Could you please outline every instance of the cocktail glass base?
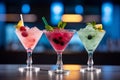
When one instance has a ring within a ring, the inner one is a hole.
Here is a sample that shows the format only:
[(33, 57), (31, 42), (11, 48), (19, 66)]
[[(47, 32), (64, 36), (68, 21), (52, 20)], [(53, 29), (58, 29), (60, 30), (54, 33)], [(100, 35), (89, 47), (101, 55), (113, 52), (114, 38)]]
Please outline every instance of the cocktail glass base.
[(62, 74), (67, 75), (71, 72), (68, 70), (49, 70), (48, 73), (51, 74)]
[(40, 68), (38, 67), (21, 67), (18, 69), (20, 72), (31, 71), (36, 72), (40, 71)]
[(100, 73), (101, 71), (101, 69), (97, 68), (83, 68), (79, 71), (82, 72), (84, 73), (85, 72), (93, 72)]

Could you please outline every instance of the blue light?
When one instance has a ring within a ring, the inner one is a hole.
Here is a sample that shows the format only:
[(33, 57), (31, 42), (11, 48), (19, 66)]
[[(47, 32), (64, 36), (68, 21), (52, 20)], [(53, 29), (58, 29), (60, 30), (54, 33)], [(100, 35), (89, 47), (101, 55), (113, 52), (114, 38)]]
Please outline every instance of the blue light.
[(55, 5), (53, 8), (53, 12), (56, 14), (57, 14), (61, 13), (62, 9), (60, 6)]
[(112, 17), (113, 9), (113, 5), (110, 3), (104, 3), (102, 6), (102, 22), (105, 24), (110, 24), (112, 21)]
[(110, 7), (106, 6), (104, 8), (104, 12), (109, 13), (113, 12), (112, 11), (112, 9)]
[(102, 6), (102, 12), (106, 14), (107, 15), (111, 15), (111, 14), (113, 10), (113, 5), (110, 3), (104, 3)]
[(2, 3), (0, 3), (0, 13), (5, 13), (6, 9), (4, 4)]
[(5, 36), (6, 40), (6, 44), (8, 44), (13, 41), (14, 43), (14, 39), (17, 39), (18, 38), (13, 36), (15, 36), (14, 30), (15, 32), (15, 28), (13, 28), (14, 26), (14, 24), (8, 24), (5, 26), (6, 28), (5, 34), (8, 36)]
[(22, 7), (21, 11), (22, 9), (22, 13), (29, 13), (30, 11), (30, 5), (28, 4), (23, 4)]
[(83, 6), (82, 5), (78, 5), (76, 6), (75, 7), (75, 13), (79, 14), (83, 14)]
[[(5, 21), (6, 17), (5, 15), (6, 11), (6, 7), (4, 3), (0, 3), (0, 21)], [(0, 22), (0, 26), (1, 25), (5, 22)]]
[(55, 20), (60, 20), (61, 18), (61, 16), (57, 15), (52, 18)]
[(6, 7), (4, 3), (0, 3), (0, 48), (2, 44), (3, 46), (4, 44), (4, 28), (6, 28), (1, 26), (4, 26), (5, 22), (4, 22), (6, 18), (6, 13), (5, 15), (6, 11)]
[(50, 7), (51, 13), (51, 23), (54, 25), (58, 24), (58, 23), (61, 19), (62, 13), (63, 15), (64, 8), (63, 4), (60, 2), (55, 2), (51, 4), (51, 9)]

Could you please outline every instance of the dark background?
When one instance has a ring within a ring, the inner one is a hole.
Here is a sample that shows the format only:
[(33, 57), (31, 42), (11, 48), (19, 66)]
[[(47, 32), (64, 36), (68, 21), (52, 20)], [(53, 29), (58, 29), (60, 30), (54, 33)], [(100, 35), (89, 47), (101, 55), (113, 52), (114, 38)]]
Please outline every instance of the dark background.
[[(25, 22), (25, 25), (32, 27), (32, 26), (36, 26), (43, 31), (44, 27), (44, 23), (42, 21), (41, 16), (45, 16), (49, 24), (52, 25), (57, 26), (51, 22), (51, 8), (52, 3), (57, 2), (61, 2), (64, 6), (62, 15), (63, 14), (78, 14), (82, 15), (83, 19), (82, 21), (77, 23), (73, 22), (72, 23), (68, 23), (66, 28), (70, 28), (73, 29), (78, 30), (83, 27), (85, 27), (85, 24), (94, 20), (98, 23), (102, 23), (106, 33), (104, 37), (94, 53), (94, 60), (95, 64), (104, 65), (120, 65), (119, 59), (120, 55), (120, 3), (116, 0), (0, 0), (0, 64), (20, 64), (25, 63), (26, 59), (26, 54), (25, 50), (19, 41), (15, 33), (14, 32), (15, 28), (14, 27), (20, 19), (19, 14), (23, 14)], [(77, 32), (73, 37), (68, 46), (65, 50), (63, 54), (63, 60), (65, 64), (86, 64), (87, 60), (87, 53), (84, 48), (79, 38), (78, 37)], [(34, 50), (33, 56), (33, 60), (35, 64), (55, 64), (57, 55), (49, 43), (44, 34), (43, 34), (36, 47)], [(30, 12), (24, 14), (21, 10), (21, 6), (25, 4), (29, 4), (30, 6)], [(34, 21), (29, 22), (29, 19), (25, 21), (25, 16), (27, 15), (31, 15), (31, 14), (36, 16), (36, 20)], [(75, 6), (80, 4), (83, 8), (83, 12), (79, 13), (75, 13)], [(103, 6), (108, 3), (107, 7)]]

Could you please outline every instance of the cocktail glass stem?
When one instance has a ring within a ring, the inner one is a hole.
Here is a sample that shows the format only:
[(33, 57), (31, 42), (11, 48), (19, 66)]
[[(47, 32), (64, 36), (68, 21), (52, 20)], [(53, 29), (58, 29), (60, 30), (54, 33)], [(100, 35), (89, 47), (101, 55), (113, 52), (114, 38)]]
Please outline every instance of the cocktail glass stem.
[(28, 48), (27, 51), (27, 60), (26, 63), (27, 61), (27, 66), (28, 68), (32, 67), (32, 49)]
[(63, 68), (63, 64), (62, 57), (62, 53), (57, 53), (57, 63), (58, 69), (57, 70), (61, 71)]
[(93, 63), (94, 65), (93, 58), (93, 51), (88, 51), (88, 63), (87, 61), (88, 66), (88, 70), (94, 69), (93, 68)]
[(97, 73), (101, 72), (101, 69), (93, 67), (94, 62), (93, 59), (93, 53), (94, 51), (93, 50), (89, 50), (88, 53), (88, 59), (87, 64), (88, 64), (87, 68), (84, 68), (79, 71), (84, 72), (88, 72), (86, 71), (90, 72), (88, 71), (93, 72), (97, 72)]
[(19, 70), (20, 72), (27, 71), (33, 71), (37, 72), (41, 69), (38, 67), (33, 67), (32, 64), (33, 60), (32, 62), (32, 51), (34, 51), (30, 48), (29, 48), (25, 51), (27, 51), (27, 61), (26, 59), (27, 66), (25, 67), (20, 67)]

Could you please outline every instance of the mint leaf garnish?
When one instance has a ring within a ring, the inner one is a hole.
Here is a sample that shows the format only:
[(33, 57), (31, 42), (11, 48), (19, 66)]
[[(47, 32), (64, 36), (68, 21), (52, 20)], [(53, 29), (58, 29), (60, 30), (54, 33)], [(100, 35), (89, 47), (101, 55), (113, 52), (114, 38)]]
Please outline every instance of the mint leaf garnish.
[(94, 26), (96, 25), (96, 22), (94, 21), (90, 23)]
[[(44, 16), (43, 18), (42, 16), (42, 19), (45, 25), (46, 30), (49, 30), (50, 31), (54, 29), (52, 26), (48, 25), (47, 21)], [(65, 27), (67, 23), (65, 22), (60, 21), (58, 24), (57, 28), (60, 29), (64, 29), (64, 27)]]
[(46, 30), (51, 31), (54, 29), (49, 25), (45, 25)]
[(86, 24), (89, 25), (95, 26), (96, 24), (96, 22), (94, 21)]
[(49, 25), (48, 24), (46, 19), (44, 18), (46, 17), (42, 17), (42, 19), (45, 25), (46, 30), (53, 30), (53, 28)]
[(58, 24), (58, 28), (64, 29), (64, 27), (65, 27), (67, 23), (65, 22), (60, 21)]
[(88, 25), (92, 25), (93, 28), (96, 29), (95, 24), (96, 26), (96, 22), (94, 21), (91, 22), (86, 24)]

